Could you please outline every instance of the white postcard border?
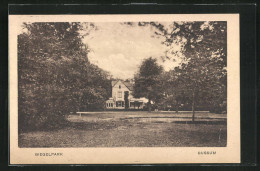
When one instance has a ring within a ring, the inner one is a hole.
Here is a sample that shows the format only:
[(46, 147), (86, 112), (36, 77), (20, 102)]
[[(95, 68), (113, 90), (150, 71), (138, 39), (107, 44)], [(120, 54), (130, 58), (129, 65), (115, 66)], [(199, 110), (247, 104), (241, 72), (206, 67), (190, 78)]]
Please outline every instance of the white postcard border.
[[(192, 163), (240, 163), (240, 74), (240, 63), (239, 14), (160, 14), (148, 15), (143, 15), (9, 15), (9, 98), (10, 150), (10, 164), (147, 164)], [(124, 22), (146, 21), (158, 21), (162, 22), (177, 21), (227, 21), (227, 66), (228, 80), (227, 103), (228, 107), (227, 112), (227, 147), (142, 147), (134, 148), (130, 147), (110, 148), (18, 148), (18, 103), (17, 50), (17, 44), (18, 26), (23, 22)], [(35, 153), (60, 153), (63, 155), (57, 156), (35, 156)], [(198, 152), (215, 151), (216, 155), (198, 155)]]

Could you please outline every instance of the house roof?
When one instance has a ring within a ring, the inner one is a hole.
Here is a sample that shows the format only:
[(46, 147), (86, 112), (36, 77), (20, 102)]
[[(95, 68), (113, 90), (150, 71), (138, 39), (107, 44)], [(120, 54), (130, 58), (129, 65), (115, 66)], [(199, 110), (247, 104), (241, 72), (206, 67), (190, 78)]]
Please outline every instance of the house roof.
[(127, 88), (131, 91), (133, 91), (133, 84), (132, 83), (128, 81), (125, 81), (123, 82)]
[(116, 80), (111, 82), (112, 87), (114, 87), (114, 85), (120, 80)]
[[(133, 91), (133, 84), (129, 81), (122, 81), (120, 80), (130, 91)], [(116, 80), (117, 81), (112, 81), (111, 83), (113, 88), (119, 80)]]

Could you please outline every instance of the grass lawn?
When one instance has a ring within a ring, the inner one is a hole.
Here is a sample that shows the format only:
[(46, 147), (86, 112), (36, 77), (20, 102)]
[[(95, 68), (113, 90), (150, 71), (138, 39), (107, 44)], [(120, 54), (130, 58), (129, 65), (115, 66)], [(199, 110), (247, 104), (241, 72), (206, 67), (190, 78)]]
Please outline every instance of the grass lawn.
[(71, 124), (65, 128), (53, 131), (37, 131), (25, 133), (21, 133), (19, 136), (19, 147), (182, 147), (221, 147), (226, 146), (227, 136), (226, 114), (219, 115), (207, 113), (196, 113), (196, 123), (191, 123), (191, 112), (177, 114), (173, 112), (154, 112), (150, 113), (137, 111), (139, 112), (94, 112), (85, 114), (80, 117), (77, 115), (71, 115), (67, 117)]

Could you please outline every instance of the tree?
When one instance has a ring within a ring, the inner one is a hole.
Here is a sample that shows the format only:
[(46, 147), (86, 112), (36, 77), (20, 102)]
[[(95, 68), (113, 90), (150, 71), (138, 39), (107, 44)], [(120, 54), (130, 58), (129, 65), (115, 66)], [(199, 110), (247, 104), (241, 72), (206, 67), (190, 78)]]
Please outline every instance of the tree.
[[(176, 23), (175, 22), (173, 34), (171, 34), (172, 39), (169, 39), (165, 42), (170, 43), (174, 41), (181, 41), (183, 45), (181, 52), (184, 57), (184, 61), (181, 66), (177, 67), (175, 70), (175, 72), (179, 73), (178, 82), (184, 85), (186, 92), (186, 96), (190, 98), (191, 101), (193, 114), (192, 115), (192, 120), (193, 122), (195, 117), (196, 103), (199, 104), (205, 103), (212, 106), (217, 105), (213, 103), (220, 103), (226, 100), (226, 31), (226, 22), (188, 22), (180, 24)], [(174, 39), (173, 36), (178, 37), (178, 40)]]
[[(227, 97), (226, 91), (227, 83), (226, 79), (227, 53), (227, 22), (215, 21), (213, 22), (173, 22), (169, 28), (166, 28), (163, 24), (156, 22), (140, 22), (138, 26), (144, 26), (149, 25), (156, 28), (155, 35), (158, 36), (164, 37), (163, 43), (169, 48), (166, 54), (165, 58), (170, 60), (174, 56), (182, 59), (182, 64), (173, 70), (179, 75), (176, 81), (183, 85), (184, 95), (190, 100), (193, 112), (192, 119), (194, 122), (196, 106), (199, 104), (205, 103), (212, 107), (217, 106), (225, 101)], [(177, 50), (173, 47), (180, 46)]]
[(125, 108), (126, 109), (130, 108), (129, 107), (129, 98), (128, 100), (129, 96), (129, 91), (125, 91), (124, 94)]
[(135, 75), (134, 82), (135, 80), (134, 87), (134, 97), (144, 97), (148, 99), (148, 111), (151, 112), (151, 101), (156, 102), (162, 97), (162, 92), (161, 81), (160, 77), (163, 71), (163, 67), (157, 64), (157, 60), (151, 57), (149, 58), (144, 60), (141, 65), (139, 69), (139, 72)]
[(184, 91), (185, 93), (185, 89), (183, 85), (181, 84), (180, 83), (178, 79), (179, 75), (179, 73), (174, 70), (170, 70), (170, 71), (164, 73), (163, 76), (163, 81), (164, 97), (162, 103), (165, 105), (170, 105), (172, 109), (174, 107), (177, 114), (179, 110), (179, 107), (181, 104), (186, 102)]
[(87, 46), (82, 43), (82, 36), (79, 31), (83, 29), (82, 24), (76, 23), (58, 23), (24, 23), (23, 28), (24, 32), (18, 36), (18, 80), (19, 130), (30, 130), (43, 128), (48, 129), (54, 128), (62, 124), (66, 123), (65, 116), (66, 114), (80, 110), (90, 110), (102, 107), (105, 100), (109, 95), (107, 85), (110, 85), (110, 81), (107, 78), (109, 74), (89, 62), (87, 55), (89, 50)]

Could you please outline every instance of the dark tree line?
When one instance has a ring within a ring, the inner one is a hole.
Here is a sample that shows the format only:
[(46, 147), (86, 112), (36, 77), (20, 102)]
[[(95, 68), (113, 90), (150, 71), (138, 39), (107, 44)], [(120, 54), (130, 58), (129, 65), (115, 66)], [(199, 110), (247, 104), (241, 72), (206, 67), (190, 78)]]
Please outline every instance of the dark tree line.
[[(24, 32), (18, 36), (18, 79), (19, 129), (19, 130), (48, 128), (48, 129), (60, 126), (61, 124), (65, 123), (65, 115), (76, 111), (85, 110), (94, 110), (103, 108), (106, 99), (110, 96), (111, 92), (109, 74), (98, 67), (90, 63), (87, 56), (89, 48), (82, 43), (82, 36), (78, 31), (84, 29), (82, 25), (78, 23), (24, 23), (23, 27)], [(95, 26), (90, 24), (88, 30)]]

